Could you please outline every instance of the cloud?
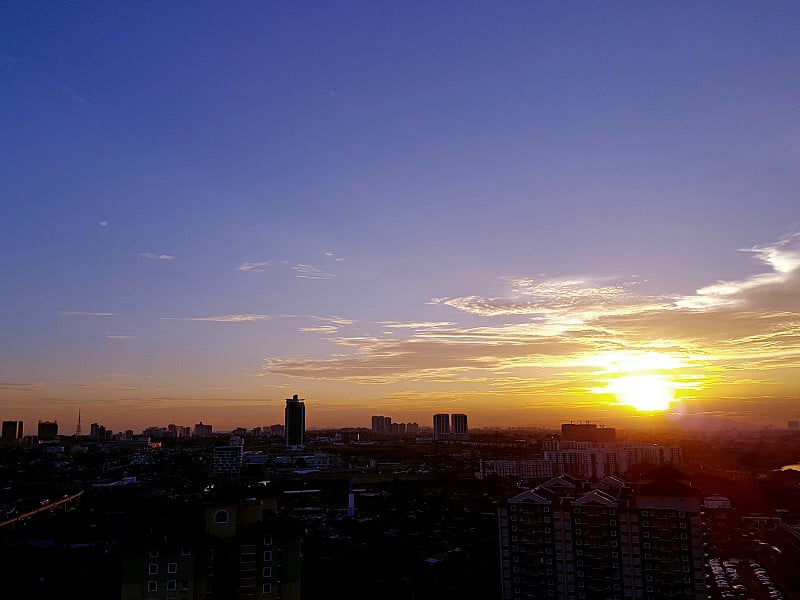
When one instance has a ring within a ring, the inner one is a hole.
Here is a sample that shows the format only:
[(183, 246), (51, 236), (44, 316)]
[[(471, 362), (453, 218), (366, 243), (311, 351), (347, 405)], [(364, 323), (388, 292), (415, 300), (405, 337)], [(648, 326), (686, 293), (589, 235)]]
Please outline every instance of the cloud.
[(106, 335), (106, 338), (110, 340), (125, 340), (132, 339), (136, 336), (128, 335)]
[[(737, 280), (713, 282), (692, 294), (647, 296), (636, 281), (588, 278), (505, 278), (505, 296), (466, 296), (434, 298), (430, 305), (453, 308), (469, 316), (470, 326), (449, 321), (377, 321), (384, 331), (373, 337), (339, 336), (330, 340), (339, 346), (337, 353), (327, 358), (266, 357), (263, 366), (265, 373), (301, 378), (390, 385), (402, 382), (415, 394), (414, 383), (451, 386), (444, 394), (483, 394), (485, 398), (507, 394), (536, 398), (535, 402), (615, 403), (610, 394), (591, 393), (607, 388), (608, 378), (627, 373), (648, 372), (670, 378), (680, 399), (696, 402), (711, 394), (746, 395), (768, 381), (775, 397), (796, 394), (796, 373), (800, 365), (800, 235), (794, 233), (775, 242), (746, 248), (765, 270)], [(757, 410), (751, 412), (757, 419), (762, 414)]]
[(327, 251), (323, 254), (326, 256), (330, 256), (329, 257), (333, 256), (333, 253), (329, 251)]
[(389, 321), (382, 321), (377, 323), (389, 329), (426, 329), (446, 327), (455, 325), (457, 323), (450, 321), (413, 322)]
[(266, 268), (274, 266), (272, 262), (267, 261), (259, 262), (253, 262), (247, 261), (236, 267), (236, 270), (244, 272), (264, 272)]
[(332, 279), (335, 275), (321, 270), (317, 267), (311, 265), (301, 264), (297, 264), (291, 267), (296, 273), (298, 278), (320, 280)]
[(101, 227), (107, 227), (109, 223), (108, 221), (99, 221), (98, 225)]
[(157, 260), (172, 260), (176, 257), (171, 255), (165, 254), (160, 254), (160, 255), (152, 253), (140, 253), (140, 256), (150, 259)]
[(259, 314), (253, 314), (247, 313), (243, 314), (217, 315), (197, 317), (161, 317), (162, 320), (200, 321), (205, 322), (232, 323), (267, 321), (275, 318), (271, 315)]
[(331, 325), (321, 325), (318, 326), (298, 328), (298, 332), (313, 333), (333, 333), (338, 331), (340, 329), (338, 327)]
[(334, 260), (337, 262), (343, 262), (344, 260), (344, 258), (342, 257), (338, 257)]
[(67, 316), (72, 316), (95, 317), (106, 317), (117, 316), (117, 313), (107, 312), (96, 312), (74, 311), (62, 311), (60, 314)]
[(0, 381), (0, 390), (23, 391), (34, 391), (43, 387), (42, 384), (34, 383), (8, 382), (10, 381)]

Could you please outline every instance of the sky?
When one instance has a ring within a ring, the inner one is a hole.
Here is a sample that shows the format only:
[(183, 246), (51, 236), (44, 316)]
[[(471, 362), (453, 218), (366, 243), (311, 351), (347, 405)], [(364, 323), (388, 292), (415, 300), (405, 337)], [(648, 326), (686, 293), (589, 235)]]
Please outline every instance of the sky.
[(634, 427), (662, 410), (675, 424), (733, 422), (782, 427), (800, 414), (800, 5), (793, 2), (505, 2), (24, 2), (0, 4), (0, 418), (24, 420), (29, 433), (37, 420), (58, 419), (62, 431), (73, 430), (78, 416), (116, 430), (206, 422), (221, 430), (281, 423), (285, 397), (305, 397), (308, 426), (369, 426), (370, 414), (428, 426), (436, 412), (467, 412), (471, 426), (549, 426), (574, 419)]

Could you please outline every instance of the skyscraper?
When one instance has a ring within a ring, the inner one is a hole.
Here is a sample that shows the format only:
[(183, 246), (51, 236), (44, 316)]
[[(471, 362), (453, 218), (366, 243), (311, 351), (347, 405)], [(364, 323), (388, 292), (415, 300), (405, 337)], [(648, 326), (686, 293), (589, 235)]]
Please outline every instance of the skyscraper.
[(305, 409), (304, 400), (299, 399), (296, 393), (292, 398), (286, 399), (285, 416), (285, 436), (286, 444), (287, 448), (300, 449), (304, 447), (305, 431)]
[(452, 435), (453, 439), (467, 439), (468, 433), (467, 414), (452, 414), (451, 419)]
[(2, 434), (0, 439), (4, 442), (13, 442), (22, 438), (23, 434), (23, 421), (2, 421)]
[(433, 427), (434, 431), (433, 436), (434, 440), (444, 440), (449, 438), (450, 430), (450, 414), (434, 414), (433, 419)]

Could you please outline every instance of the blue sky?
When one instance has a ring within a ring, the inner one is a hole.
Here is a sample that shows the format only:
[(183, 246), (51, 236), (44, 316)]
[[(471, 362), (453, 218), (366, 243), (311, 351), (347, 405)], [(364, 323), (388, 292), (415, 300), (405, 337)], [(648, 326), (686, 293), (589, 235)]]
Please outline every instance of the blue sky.
[[(614, 352), (666, 353), (683, 363), (673, 372), (681, 412), (748, 419), (798, 417), (798, 390), (786, 378), (799, 355), (792, 336), (800, 307), (781, 303), (796, 285), (793, 264), (800, 224), (799, 7), (794, 3), (332, 3), (18, 3), (0, 8), (0, 274), (0, 418), (72, 420), (77, 408), (114, 428), (215, 419), (222, 427), (280, 421), (282, 400), (295, 392), (308, 397), (310, 425), (363, 423), (375, 412), (424, 423), (444, 405), (470, 411), (475, 424), (506, 424), (602, 417), (615, 406), (595, 391), (604, 375), (585, 366), (586, 356)], [(789, 351), (778, 367), (765, 368), (747, 325), (694, 339), (664, 329), (664, 324), (699, 315), (704, 322), (764, 323)], [(720, 281), (738, 283), (734, 304), (683, 302)], [(628, 322), (600, 327), (599, 314), (617, 309), (624, 295)], [(586, 346), (531, 351), (528, 342), (568, 342), (580, 337)], [(752, 348), (745, 376), (725, 345)], [(525, 298), (511, 313), (485, 307)], [(631, 324), (644, 304), (654, 322)], [(553, 295), (559, 297), (558, 329), (551, 323)], [(753, 308), (755, 294), (773, 301)], [(452, 342), (468, 334), (466, 349)]]

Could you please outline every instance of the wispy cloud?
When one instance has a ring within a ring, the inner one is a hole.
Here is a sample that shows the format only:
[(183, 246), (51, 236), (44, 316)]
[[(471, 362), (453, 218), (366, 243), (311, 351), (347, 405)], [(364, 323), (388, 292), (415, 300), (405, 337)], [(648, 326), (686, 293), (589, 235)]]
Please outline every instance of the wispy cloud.
[(340, 328), (332, 325), (319, 325), (321, 326), (306, 327), (298, 328), (298, 331), (308, 333), (333, 333), (338, 331)]
[(4, 381), (0, 381), (0, 390), (21, 391), (34, 391), (42, 388), (44, 385), (37, 383), (28, 383)]
[(236, 267), (236, 270), (243, 272), (264, 272), (268, 268), (274, 266), (274, 263), (267, 261), (259, 262), (255, 262), (247, 261)]
[(378, 322), (378, 324), (390, 329), (428, 329), (446, 327), (456, 325), (456, 323), (451, 321), (440, 321), (418, 322), (386, 321)]
[(298, 278), (320, 280), (332, 279), (335, 275), (331, 273), (325, 272), (313, 265), (301, 264), (297, 264), (291, 267), (296, 273)]
[(161, 317), (162, 320), (198, 321), (205, 322), (228, 323), (256, 322), (261, 321), (267, 321), (273, 319), (273, 316), (264, 314), (254, 314), (247, 313), (243, 314), (238, 314), (218, 315), (195, 317)]
[(777, 397), (797, 389), (792, 375), (800, 366), (800, 235), (792, 234), (772, 243), (746, 248), (766, 270), (738, 280), (716, 282), (689, 295), (647, 296), (636, 281), (585, 278), (504, 278), (507, 292), (504, 296), (458, 296), (432, 299), (430, 305), (453, 308), (469, 316), (470, 326), (449, 321), (377, 321), (384, 331), (376, 336), (343, 336), (331, 339), (341, 351), (325, 359), (271, 356), (264, 360), (264, 372), (286, 376), (379, 384), (414, 383), (452, 385), (445, 394), (465, 393), (486, 396), (509, 393), (581, 402), (581, 397), (595, 403), (597, 390), (607, 388), (608, 378), (626, 370), (637, 372), (646, 369), (673, 382), (680, 397), (698, 398), (712, 389), (732, 397), (746, 392), (754, 382), (771, 381)]
[(142, 253), (140, 252), (140, 256), (150, 259), (155, 260), (163, 260), (167, 261), (175, 259), (175, 256), (167, 254)]
[(125, 340), (132, 339), (136, 336), (128, 335), (106, 335), (106, 338), (110, 340)]
[(99, 221), (98, 225), (101, 227), (107, 227), (109, 224), (109, 222), (107, 221)]
[(62, 311), (60, 314), (67, 316), (95, 317), (106, 317), (117, 316), (117, 313), (109, 312), (98, 312), (76, 311)]

